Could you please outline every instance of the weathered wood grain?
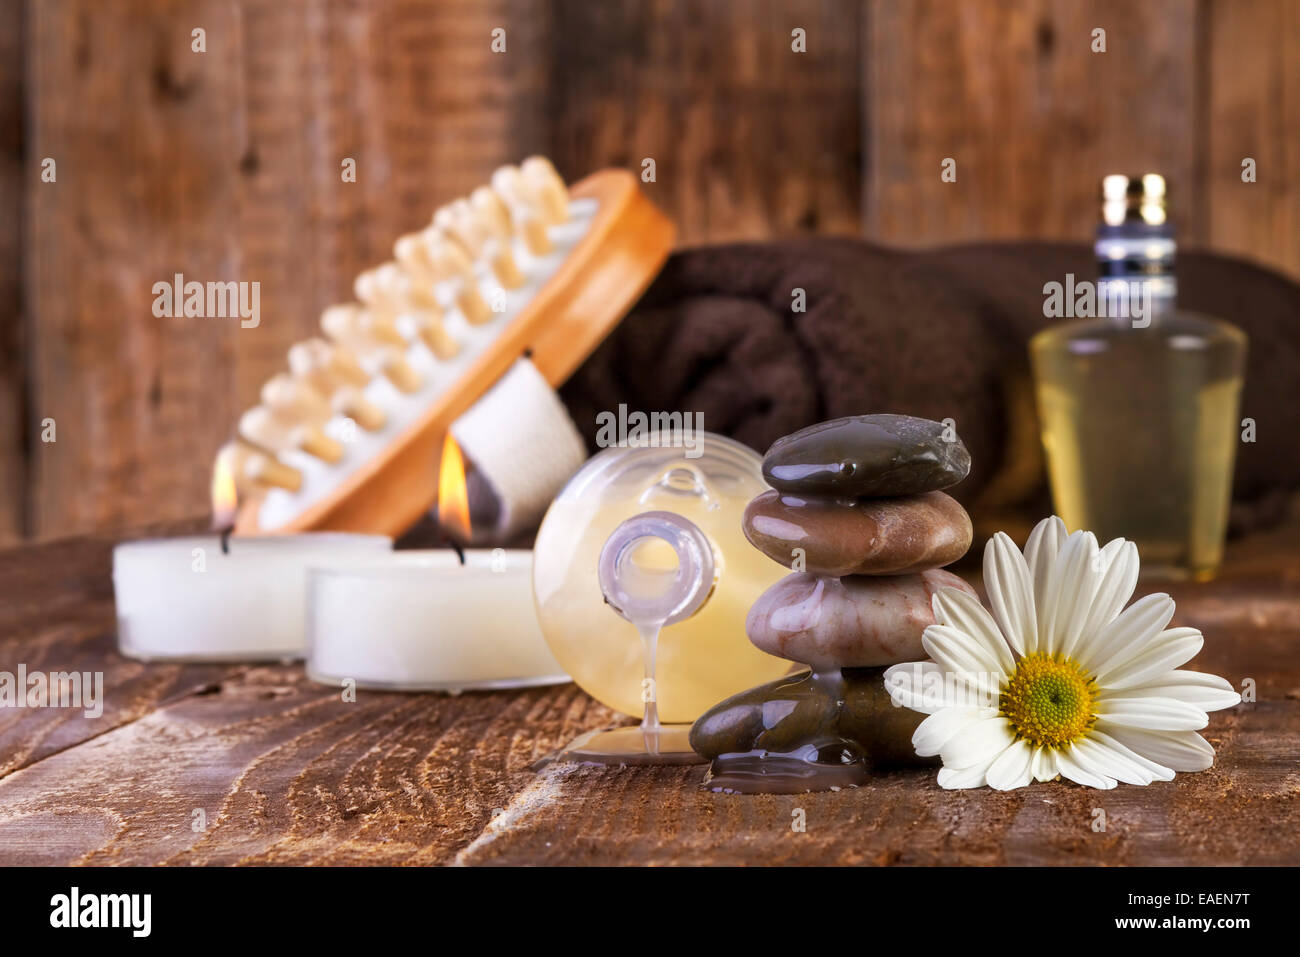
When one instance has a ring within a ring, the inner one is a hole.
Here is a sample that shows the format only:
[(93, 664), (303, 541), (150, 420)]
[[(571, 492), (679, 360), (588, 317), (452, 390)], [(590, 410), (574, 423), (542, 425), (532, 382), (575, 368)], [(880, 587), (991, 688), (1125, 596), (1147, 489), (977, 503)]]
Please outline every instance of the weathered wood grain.
[[(35, 320), (31, 328), (31, 416), (56, 419), (57, 442), (37, 445), (32, 479), (34, 532), (44, 536), (194, 514), (202, 509), (204, 474), (236, 408), (224, 355), (239, 330), (238, 320), (155, 318), (152, 285), (179, 272), (199, 281), (241, 279), (234, 236), (238, 213), (234, 176), (239, 63), (231, 37), (238, 21), (230, 4), (211, 2), (185, 6), (135, 0), (117, 5), (59, 1), (30, 5), (31, 158), (49, 156), (57, 162), (58, 182), (31, 188), (29, 299)], [(191, 29), (202, 26), (208, 31), (208, 52), (191, 53)]]
[[(1300, 275), (1294, 111), (1300, 18), (1286, 0), (1159, 0), (1144, 4), (1023, 0), (967, 5), (847, 0), (702, 4), (679, 0), (609, 4), (517, 0), (199, 1), (54, 0), (7, 4), (0, 25), (0, 194), (0, 283), (0, 538), (49, 537), (191, 514), (203, 507), (210, 456), (293, 341), (314, 331), (320, 308), (344, 296), (356, 271), (387, 257), (393, 237), (426, 219), (433, 205), (481, 183), (497, 163), (546, 151), (571, 178), (606, 163), (638, 169), (646, 156), (658, 162), (651, 194), (678, 222), (683, 243), (819, 232), (858, 233), (904, 245), (983, 238), (1088, 236), (1096, 219), (1096, 178), (1111, 169), (1162, 169), (1169, 177), (1184, 242), (1238, 252)], [(153, 318), (151, 285), (179, 271), (192, 279), (261, 282), (262, 325), (248, 330), (229, 320)], [(45, 416), (56, 419), (59, 442), (40, 444), (34, 431)], [(958, 182), (941, 183), (938, 164), (949, 155), (958, 161)], [(1259, 161), (1259, 182), (1240, 183), (1244, 155)], [(40, 183), (40, 161), (58, 160), (58, 183)], [(207, 30), (207, 53), (190, 52), (190, 30)], [(1090, 52), (1093, 28), (1107, 29), (1107, 53)], [(506, 29), (506, 53), (491, 52), (490, 31)], [(343, 158), (357, 160), (357, 183), (341, 181)], [(794, 28), (807, 30), (807, 53), (790, 50)]]
[[(861, 5), (853, 0), (803, 0), (793, 3), (698, 4), (677, 0), (665, 3), (597, 4), (560, 0), (551, 13), (550, 151), (562, 173), (573, 177), (606, 164), (641, 171), (644, 159), (655, 159), (656, 181), (645, 186), (650, 196), (675, 219), (681, 244), (762, 238), (808, 232), (856, 234), (860, 231), (862, 105), (858, 85)], [(792, 30), (806, 31), (806, 53), (792, 51)]]
[(27, 185), (24, 164), (24, 95), (25, 91), (23, 49), (24, 5), (11, 2), (0, 7), (0, 546), (23, 537), (26, 517), (28, 438), (26, 432), (24, 334), (21, 292), (24, 266), (23, 225), (23, 206)]
[[(0, 670), (104, 672), (103, 714), (93, 718), (76, 709), (0, 709), (0, 863), (440, 863), (461, 850), (531, 777), (529, 767), (537, 758), (615, 716), (570, 685), (524, 692), (458, 696), (359, 693), (357, 702), (343, 703), (340, 690), (312, 684), (298, 666), (145, 665), (117, 655), (110, 573), (113, 537), (80, 538), (0, 551)], [(196, 531), (196, 522), (143, 528), (130, 538)], [(194, 810), (204, 811), (206, 827), (194, 830)]]
[(445, 862), (476, 837), (495, 812), (532, 778), (529, 767), (537, 758), (612, 716), (571, 685), (518, 692), (454, 696), (358, 693), (356, 703), (342, 702), (340, 691), (312, 684), (294, 667), (255, 668), (0, 780), (0, 861), (7, 863), (157, 864), (429, 864)]
[[(56, 418), (59, 442), (37, 448), (31, 479), (33, 535), (47, 537), (191, 515), (203, 510), (212, 455), (268, 377), (283, 368), (288, 345), (315, 333), (321, 308), (349, 296), (355, 273), (389, 257), (394, 238), (427, 222), (435, 206), (484, 182), (497, 164), (518, 158), (518, 132), (535, 128), (534, 69), (527, 25), (514, 32), (505, 55), (490, 52), (491, 28), (511, 24), (515, 0), (429, 4), (412, 0), (367, 4), (250, 0), (179, 5), (161, 0), (133, 0), (120, 4), (59, 0), (30, 7), (32, 141), (26, 177), (37, 175), (36, 157), (58, 160), (59, 183), (30, 188), (31, 416)], [(179, 272), (189, 280), (259, 282), (261, 323), (242, 329), (237, 319), (154, 317), (152, 285)], [(206, 53), (191, 51), (191, 30), (206, 29)], [(356, 182), (343, 182), (342, 162), (356, 160)], [(0, 458), (12, 471), (17, 446), (10, 440)]]
[[(1056, 781), (1011, 792), (941, 790), (932, 771), (889, 772), (857, 790), (798, 795), (718, 795), (702, 789), (703, 768), (601, 768), (567, 765), (546, 768), (456, 860), (461, 864), (833, 865), (1300, 864), (1300, 846), (1295, 837), (1300, 821), (1300, 746), (1295, 738), (1300, 701), (1269, 702), (1214, 719), (1207, 737), (1221, 752), (1216, 768), (1151, 786), (1100, 792)], [(1104, 812), (1105, 831), (1093, 831), (1098, 809)], [(791, 827), (802, 817), (805, 832)]]
[[(632, 864), (763, 864), (1300, 863), (1300, 559), (1294, 525), (1232, 545), (1223, 577), (1212, 584), (1173, 586), (1178, 622), (1202, 628), (1207, 644), (1195, 664), (1241, 686), (1250, 678), (1257, 701), (1214, 715), (1208, 735), (1220, 753), (1215, 769), (1167, 784), (1097, 792), (1057, 782), (1009, 794), (943, 792), (926, 771), (886, 773), (859, 791), (795, 796), (726, 797), (699, 790), (703, 769), (606, 769), (552, 765), (534, 777), (532, 763), (587, 730), (618, 719), (573, 686), (460, 696), (359, 693), (356, 703), (307, 680), (299, 667), (146, 666), (124, 660), (112, 651), (111, 594), (106, 580), (110, 540), (82, 539), (0, 552), (0, 669), (25, 661), (33, 670), (103, 669), (107, 688), (106, 713), (97, 720), (55, 710), (0, 712), (0, 863), (177, 864), (293, 863)], [(796, 807), (806, 812), (807, 831), (791, 830)], [(1095, 808), (1106, 812), (1106, 831), (1094, 831)]]
[[(1300, 272), (1300, 150), (1295, 142), (1297, 113), (1300, 109), (1300, 8), (1287, 0), (1217, 0), (1209, 5), (1205, 30), (1207, 53), (1204, 140), (1206, 223), (1201, 242), (1213, 248), (1236, 253), (1295, 274)], [(1242, 182), (1243, 160), (1249, 157), (1257, 163), (1255, 183)]]
[[(352, 299), (352, 280), (362, 270), (389, 259), (397, 236), (426, 225), (435, 207), (482, 185), (499, 164), (518, 160), (529, 148), (526, 140), (535, 125), (541, 91), (530, 71), (539, 57), (528, 19), (519, 14), (516, 0), (430, 2), (413, 0), (351, 5), (327, 3), (288, 3), (242, 2), (241, 64), (244, 74), (240, 112), (244, 143), (240, 166), (240, 220), (236, 234), (243, 274), (262, 280), (265, 327), (230, 338), (235, 394), (244, 404), (254, 402), (261, 384), (284, 366), (289, 344), (318, 332), (319, 313), (331, 303)], [(491, 52), (491, 30), (507, 29), (505, 53)], [(342, 181), (344, 159), (356, 162), (356, 182)]]
[[(1060, 781), (1038, 784), (1011, 793), (942, 791), (929, 770), (888, 772), (855, 791), (791, 796), (731, 796), (702, 791), (703, 768), (611, 769), (557, 765), (546, 769), (456, 858), (460, 864), (928, 864), (1078, 864), (1141, 865), (1300, 864), (1300, 562), (1294, 526), (1233, 546), (1223, 578), (1211, 584), (1167, 587), (1179, 605), (1174, 623), (1201, 627), (1207, 642), (1194, 667), (1224, 676), (1239, 688), (1252, 681), (1257, 701), (1213, 714), (1206, 735), (1219, 753), (1214, 769), (1143, 788), (1126, 787), (1103, 793)], [(806, 832), (792, 830), (796, 808), (804, 810)], [(1105, 831), (1093, 831), (1097, 808), (1104, 813)], [(1143, 584), (1140, 592), (1160, 590), (1156, 584)]]
[(0, 709), (0, 777), (92, 740), (115, 728), (126, 726), (154, 712), (160, 704), (203, 692), (216, 682), (241, 673), (239, 667), (210, 665), (146, 665), (117, 656), (111, 606), (90, 609), (82, 620), (68, 620), (47, 629), (18, 646), (6, 645), (0, 660), (0, 669), (14, 674), (21, 663), (29, 672), (103, 673), (102, 715), (88, 716), (81, 708)]
[[(1200, 185), (1192, 179), (1195, 148), (1196, 6), (1194, 0), (1165, 0), (1141, 5), (1108, 0), (1084, 4), (1051, 0), (960, 5), (906, 0), (869, 4), (862, 61), (869, 129), (865, 176), (867, 234), (882, 241), (910, 245), (970, 239), (1088, 237), (1099, 217), (1098, 184), (1104, 173), (1155, 170), (1169, 178), (1180, 216), (1191, 215)], [(1091, 52), (1093, 28), (1106, 29), (1106, 53)], [(956, 182), (941, 181), (941, 164), (947, 157), (956, 160)]]
[[(146, 716), (161, 703), (198, 692), (243, 670), (232, 666), (146, 665), (117, 656), (111, 577), (111, 550), (116, 541), (111, 537), (85, 537), (0, 552), (0, 669), (14, 674), (22, 664), (30, 672), (103, 672), (102, 714), (89, 718), (82, 709), (0, 709), (0, 777)], [(138, 537), (196, 531), (199, 523), (184, 523), (140, 529)]]
[[(457, 859), (458, 864), (718, 864), (1131, 865), (1300, 865), (1300, 694), (1300, 690), (1214, 715), (1206, 736), (1220, 754), (1214, 769), (1146, 787), (1097, 792), (1058, 780), (1009, 793), (943, 791), (929, 770), (884, 773), (860, 789), (836, 793), (742, 796), (713, 794), (702, 788), (703, 768), (612, 769), (567, 765), (547, 767)], [(1300, 630), (1292, 630), (1287, 651), (1293, 654)], [(792, 829), (799, 808), (807, 831)]]

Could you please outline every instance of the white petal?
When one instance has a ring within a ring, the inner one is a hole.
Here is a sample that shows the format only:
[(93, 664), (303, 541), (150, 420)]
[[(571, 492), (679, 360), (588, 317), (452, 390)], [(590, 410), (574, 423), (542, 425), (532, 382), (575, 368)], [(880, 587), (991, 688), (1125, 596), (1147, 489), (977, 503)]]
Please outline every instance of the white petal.
[(997, 790), (1011, 790), (1028, 785), (1032, 780), (1031, 767), (1034, 751), (1027, 741), (1019, 740), (1014, 742), (993, 761), (986, 773), (986, 779), (989, 786)]
[(1031, 532), (1026, 543), (1024, 555), (1031, 579), (1036, 608), (1036, 619), (1040, 632), (1043, 620), (1042, 614), (1046, 604), (1048, 575), (1068, 535), (1064, 522), (1054, 515), (1039, 522)]
[(922, 721), (915, 731), (911, 740), (918, 756), (927, 757), (938, 755), (943, 747), (961, 730), (971, 724), (985, 720), (996, 715), (996, 709), (958, 708), (948, 708), (936, 712)]
[(986, 773), (990, 762), (984, 762), (965, 769), (957, 769), (946, 767), (941, 768), (938, 773), (937, 782), (943, 789), (964, 789), (980, 787), (984, 786)]
[(1070, 654), (1082, 630), (1100, 579), (1096, 537), (1090, 532), (1076, 532), (1069, 537), (1058, 555), (1048, 576), (1046, 601), (1047, 606), (1040, 618), (1040, 650), (1052, 654)]
[(1163, 631), (1148, 644), (1142, 653), (1118, 666), (1106, 670), (1103, 677), (1098, 675), (1098, 684), (1109, 689), (1127, 689), (1163, 676), (1193, 658), (1202, 648), (1205, 639), (1197, 629), (1182, 627)]
[(1009, 722), (1006, 718), (993, 716), (966, 724), (944, 744), (940, 751), (940, 756), (945, 766), (956, 769), (968, 768), (981, 763), (988, 764), (1015, 740)]
[(1112, 749), (1138, 764), (1145, 769), (1153, 780), (1167, 781), (1172, 779), (1176, 776), (1174, 770), (1158, 763), (1136, 752), (1107, 733), (1098, 730), (1095, 726), (1089, 733), (1089, 738)]
[(1056, 752), (1056, 759), (1062, 776), (1083, 785), (1099, 789), (1113, 789), (1117, 783), (1115, 779), (1093, 772), (1080, 761), (1075, 749), (1071, 746)]
[(1054, 752), (1049, 749), (1040, 747), (1034, 750), (1031, 768), (1034, 778), (1039, 781), (1048, 781), (1058, 776), (1059, 774)]
[[(1082, 632), (1082, 641), (1089, 642), (1119, 614), (1132, 595), (1138, 578), (1139, 564), (1138, 552), (1136, 544), (1120, 539), (1110, 541), (1099, 553), (1097, 558), (1102, 569), (1101, 578)], [(1079, 657), (1079, 648), (1074, 656)]]
[(1113, 747), (1095, 739), (1084, 738), (1074, 744), (1074, 754), (1076, 759), (1094, 773), (1116, 779), (1120, 782), (1141, 786), (1149, 785), (1154, 777), (1142, 763), (1131, 758), (1126, 748), (1119, 750), (1123, 746)]
[(1099, 549), (1097, 564), (1099, 573), (1104, 578), (1115, 560), (1120, 554), (1127, 540), (1120, 537), (1111, 540)]
[(932, 661), (892, 665), (884, 674), (884, 682), (894, 705), (929, 715), (946, 708), (986, 708), (996, 705), (1000, 694), (1000, 686), (975, 676), (971, 678), (949, 671)]
[(981, 676), (998, 675), (1001, 670), (997, 659), (976, 639), (957, 629), (942, 625), (930, 625), (923, 631), (922, 644), (928, 655), (946, 670), (973, 681), (979, 681)]
[(979, 642), (987, 653), (997, 662), (1003, 675), (1010, 676), (1015, 666), (1011, 651), (998, 625), (976, 598), (968, 593), (955, 588), (942, 588), (935, 593), (932, 600), (932, 606), (937, 619)]
[(1113, 724), (1105, 719), (1100, 719), (1094, 729), (1109, 735), (1138, 754), (1177, 772), (1192, 772), (1204, 770), (1212, 766), (1214, 759), (1214, 748), (1198, 733), (1186, 731), (1171, 732), (1148, 730)]
[(1191, 704), (1208, 712), (1234, 706), (1241, 702), (1240, 695), (1226, 679), (1215, 675), (1186, 670), (1175, 670), (1161, 675), (1145, 683), (1127, 688), (1125, 693), (1135, 695), (1140, 694), (1174, 698)]
[(1032, 579), (1023, 556), (1006, 533), (998, 532), (986, 544), (983, 563), (985, 588), (988, 593), (992, 614), (1009, 645), (1020, 655), (1031, 653), (1038, 647), (1038, 630)]
[(1106, 697), (1098, 700), (1095, 713), (1110, 724), (1151, 730), (1172, 731), (1198, 730), (1208, 725), (1208, 715), (1199, 707), (1171, 698), (1141, 696), (1133, 698)]
[(1079, 660), (1080, 665), (1100, 679), (1102, 674), (1108, 673), (1140, 654), (1148, 643), (1156, 638), (1167, 625), (1174, 612), (1174, 602), (1167, 594), (1154, 593), (1138, 600), (1098, 633), (1095, 639), (1086, 645)]
[[(889, 667), (883, 675), (884, 684), (894, 706), (929, 714), (948, 706), (941, 693), (944, 672), (940, 666), (930, 661), (897, 664)], [(940, 693), (927, 696), (926, 689), (937, 689)]]

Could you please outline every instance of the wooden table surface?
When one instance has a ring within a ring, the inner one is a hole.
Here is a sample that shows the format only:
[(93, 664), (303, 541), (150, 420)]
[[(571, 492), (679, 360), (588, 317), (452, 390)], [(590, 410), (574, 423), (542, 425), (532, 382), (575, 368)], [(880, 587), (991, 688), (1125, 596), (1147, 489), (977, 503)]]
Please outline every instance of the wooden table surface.
[(1179, 602), (1175, 622), (1200, 627), (1207, 639), (1196, 666), (1255, 686), (1256, 701), (1213, 715), (1206, 735), (1219, 752), (1215, 768), (1144, 788), (1124, 786), (1104, 793), (1056, 781), (1008, 793), (940, 790), (931, 771), (892, 772), (855, 791), (793, 796), (725, 796), (700, 790), (703, 768), (614, 769), (553, 765), (535, 774), (536, 759), (616, 716), (570, 684), (545, 689), (454, 696), (359, 692), (356, 703), (344, 703), (338, 689), (312, 684), (297, 666), (144, 665), (116, 654), (108, 538), (82, 538), (0, 552), (0, 669), (103, 671), (106, 707), (97, 720), (72, 709), (0, 709), (0, 864), (1041, 864), (1300, 864), (1300, 528), (1292, 525), (1236, 545), (1218, 582), (1168, 588)]

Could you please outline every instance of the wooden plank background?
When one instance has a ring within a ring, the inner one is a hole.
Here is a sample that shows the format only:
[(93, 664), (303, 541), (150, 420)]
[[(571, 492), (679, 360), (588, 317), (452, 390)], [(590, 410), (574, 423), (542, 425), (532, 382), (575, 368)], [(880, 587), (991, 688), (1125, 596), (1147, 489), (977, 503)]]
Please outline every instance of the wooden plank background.
[[(435, 205), (486, 180), (495, 165), (545, 151), (571, 179), (602, 165), (658, 166), (650, 193), (679, 223), (683, 244), (821, 232), (859, 234), (901, 246), (986, 238), (1086, 238), (1094, 224), (1096, 179), (1106, 171), (1159, 169), (1169, 176), (1185, 243), (1235, 252), (1300, 276), (1300, 143), (1294, 118), (1300, 102), (1300, 8), (1286, 0), (994, 0), (956, 5), (935, 0), (760, 0), (730, 4), (661, 0), (606, 4), (567, 0), (195, 0), (29, 0), (4, 5), (0, 25), (0, 542), (92, 531), (203, 513), (210, 457), (293, 342), (313, 332), (320, 309), (347, 293), (354, 273), (386, 256), (395, 236), (424, 222)], [(178, 272), (191, 279), (260, 281), (262, 325), (248, 330), (229, 320), (154, 318), (151, 285)], [(1258, 161), (1258, 183), (1241, 183), (1242, 158)], [(957, 183), (939, 180), (944, 157), (957, 160)], [(41, 161), (56, 159), (58, 182), (41, 183)], [(357, 160), (357, 183), (340, 181), (344, 157)], [(1093, 28), (1107, 30), (1107, 52), (1091, 53)], [(207, 52), (190, 51), (193, 28), (207, 30)], [(506, 29), (506, 53), (490, 52), (493, 28)], [(41, 420), (56, 420), (57, 442), (41, 442)], [(791, 52), (793, 29), (807, 31), (807, 53)]]

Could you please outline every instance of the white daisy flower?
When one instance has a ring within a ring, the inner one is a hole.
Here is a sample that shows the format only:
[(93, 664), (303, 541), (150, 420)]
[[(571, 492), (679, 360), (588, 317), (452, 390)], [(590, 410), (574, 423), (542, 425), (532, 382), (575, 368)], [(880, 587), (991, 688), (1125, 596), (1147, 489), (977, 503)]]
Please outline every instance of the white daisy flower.
[(1054, 516), (1036, 525), (1022, 554), (1005, 533), (999, 533), (985, 545), (984, 574), (992, 614), (970, 595), (951, 587), (940, 590), (932, 601), (937, 624), (925, 629), (922, 644), (933, 661), (896, 665), (885, 671), (885, 683), (895, 704), (928, 714), (911, 739), (918, 755), (942, 757), (937, 783), (947, 789), (989, 786), (1006, 791), (1061, 776), (1090, 787), (1110, 789), (1119, 781), (1140, 785), (1211, 767), (1215, 751), (1197, 731), (1208, 724), (1207, 712), (1237, 705), (1241, 697), (1224, 678), (1177, 668), (1195, 656), (1204, 642), (1198, 629), (1168, 626), (1175, 606), (1168, 594), (1147, 595), (1124, 609), (1135, 588), (1140, 562), (1135, 544), (1118, 538), (1101, 549), (1090, 531), (1067, 535), (1063, 520)]

